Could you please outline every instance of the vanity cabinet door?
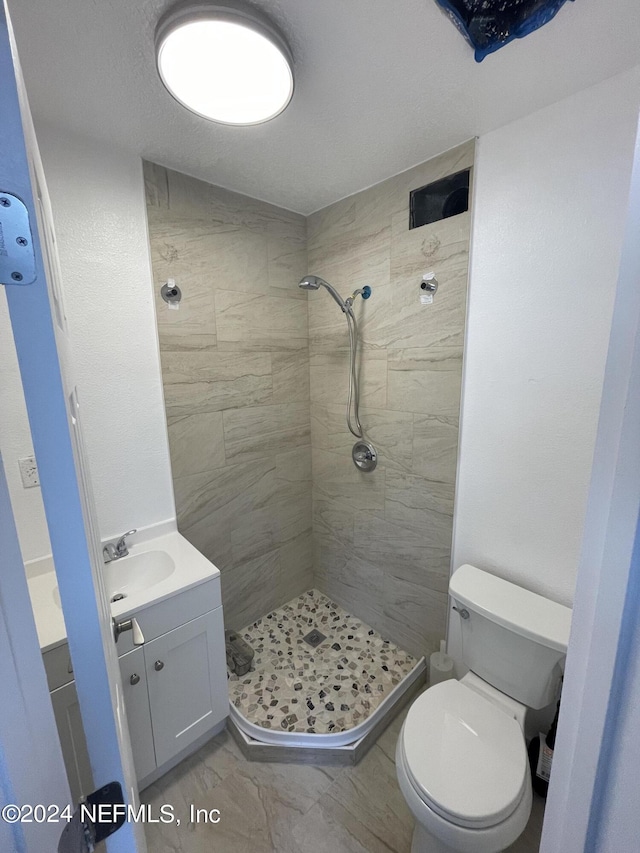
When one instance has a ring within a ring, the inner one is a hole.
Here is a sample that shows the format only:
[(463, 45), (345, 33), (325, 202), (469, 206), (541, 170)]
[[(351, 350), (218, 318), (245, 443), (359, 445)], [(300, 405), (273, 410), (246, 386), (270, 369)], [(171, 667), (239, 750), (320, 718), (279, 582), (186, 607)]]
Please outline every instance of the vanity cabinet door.
[(71, 794), (72, 803), (78, 803), (82, 797), (92, 793), (94, 789), (93, 779), (76, 689), (75, 680), (51, 692), (51, 698)]
[(157, 765), (161, 766), (226, 717), (228, 713), (228, 699), (226, 679), (222, 680), (226, 665), (222, 608), (219, 607), (144, 645), (144, 651)]
[(137, 780), (139, 781), (145, 778), (156, 769), (156, 759), (155, 755), (143, 648), (139, 647), (122, 656), (119, 660), (123, 686), (123, 691), (132, 750)]

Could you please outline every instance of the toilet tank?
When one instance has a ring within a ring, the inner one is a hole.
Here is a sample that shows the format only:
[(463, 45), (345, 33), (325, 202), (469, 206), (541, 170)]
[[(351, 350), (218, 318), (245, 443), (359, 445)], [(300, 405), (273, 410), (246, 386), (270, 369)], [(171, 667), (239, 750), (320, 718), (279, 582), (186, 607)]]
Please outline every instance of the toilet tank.
[(470, 565), (466, 564), (457, 569), (451, 577), (449, 591), (454, 606), (461, 615), (462, 651), (464, 663), (471, 671), (490, 684), (530, 708), (541, 709), (557, 699), (569, 637), (572, 610)]

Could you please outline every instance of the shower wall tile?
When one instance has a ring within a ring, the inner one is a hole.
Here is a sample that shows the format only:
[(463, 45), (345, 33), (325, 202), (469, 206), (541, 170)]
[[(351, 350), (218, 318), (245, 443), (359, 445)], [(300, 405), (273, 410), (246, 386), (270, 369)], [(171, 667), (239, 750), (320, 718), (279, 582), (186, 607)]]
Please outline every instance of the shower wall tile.
[(225, 453), (228, 461), (247, 461), (261, 459), (309, 444), (310, 438), (309, 411), (309, 402), (227, 409), (223, 414)]
[(284, 483), (289, 482), (295, 483), (304, 482), (310, 485), (312, 480), (311, 451), (310, 445), (307, 445), (294, 450), (282, 453), (276, 455), (276, 471), (278, 479)]
[[(343, 606), (415, 654), (429, 654), (445, 631), (468, 267), (469, 213), (409, 231), (408, 191), (473, 165), (473, 141), (315, 214), (308, 219), (151, 164), (144, 165), (157, 316), (179, 529), (221, 569), (225, 615), (228, 625), (244, 625), (315, 584)], [(373, 288), (372, 298), (354, 303), (358, 325), (362, 423), (379, 452), (379, 467), (370, 475), (357, 471), (350, 460), (354, 438), (347, 430), (344, 414), (348, 384), (348, 335), (344, 316), (326, 292), (305, 294), (296, 284), (307, 272), (323, 276), (344, 295), (367, 284)], [(159, 287), (173, 277), (184, 292), (179, 311), (169, 310), (159, 297)], [(427, 270), (435, 272), (440, 286), (432, 306), (420, 305), (420, 279)]]
[[(355, 301), (360, 346), (359, 360), (362, 390), (361, 420), (366, 433), (378, 450), (379, 464), (373, 475), (359, 473), (350, 462), (354, 440), (343, 421), (348, 378), (348, 337), (344, 317), (326, 293), (310, 294), (308, 302), (313, 489), (314, 568), (317, 587), (411, 652), (422, 656), (435, 649), (445, 630), (450, 563), (469, 248), (470, 213), (409, 231), (409, 191), (473, 165), (473, 141), (315, 214), (308, 218), (309, 271), (326, 278), (344, 295), (367, 283), (374, 288), (371, 299)], [(431, 306), (420, 304), (422, 274), (434, 271), (440, 286)]]
[(452, 417), (458, 417), (460, 408), (462, 365), (462, 349), (433, 346), (429, 347), (390, 351), (388, 366), (388, 406), (392, 409)]
[(220, 290), (215, 293), (216, 324), (218, 345), (222, 349), (227, 349), (251, 351), (260, 350), (306, 350), (308, 346), (308, 330), (307, 307), (303, 300)]
[[(311, 354), (310, 359), (311, 402), (328, 405), (342, 399), (346, 405), (349, 383), (349, 351), (339, 350), (331, 353)], [(360, 360), (359, 378), (361, 406), (385, 408), (387, 400), (387, 351), (373, 351), (365, 353)]]
[(345, 507), (346, 511), (359, 510), (384, 510), (385, 490), (385, 469), (381, 464), (373, 472), (365, 473), (357, 469), (349, 457), (318, 449), (312, 449), (313, 488), (314, 499), (329, 500), (333, 501), (337, 507)]
[(270, 353), (236, 353), (200, 351), (167, 352), (162, 358), (162, 368), (167, 416), (172, 417), (196, 412), (223, 411), (231, 407), (252, 406), (263, 403), (271, 403), (273, 396), (273, 377)]
[[(241, 626), (313, 586), (307, 295), (296, 286), (307, 270), (305, 218), (145, 162), (145, 172), (152, 265), (177, 514), (180, 531), (221, 570), (226, 624)], [(169, 310), (158, 294), (166, 279), (173, 277), (183, 293), (179, 310)]]
[(271, 357), (273, 384), (273, 403), (287, 403), (303, 401), (309, 403), (310, 393), (309, 357), (306, 350), (272, 352)]
[(459, 418), (414, 414), (413, 419), (413, 455), (411, 468), (416, 473), (428, 479), (445, 483), (454, 484), (456, 476)]
[(226, 461), (224, 447), (222, 413), (218, 411), (173, 416), (167, 416), (169, 441), (172, 470), (175, 477), (196, 474), (225, 466)]

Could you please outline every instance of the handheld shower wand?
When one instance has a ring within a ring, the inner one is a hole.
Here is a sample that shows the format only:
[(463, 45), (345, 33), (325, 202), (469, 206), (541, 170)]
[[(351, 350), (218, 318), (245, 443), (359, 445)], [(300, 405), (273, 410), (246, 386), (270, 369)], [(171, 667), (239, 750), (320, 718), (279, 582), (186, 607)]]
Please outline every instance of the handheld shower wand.
[(356, 362), (358, 337), (357, 324), (352, 305), (359, 294), (364, 299), (368, 299), (372, 291), (368, 285), (356, 290), (344, 300), (331, 285), (319, 276), (307, 275), (299, 283), (300, 288), (306, 290), (319, 290), (320, 286), (326, 289), (337, 303), (346, 317), (349, 331), (350, 351), (349, 382), (348, 400), (346, 410), (346, 420), (349, 431), (359, 440), (352, 455), (354, 463), (360, 470), (369, 471), (374, 469), (377, 463), (377, 455), (373, 446), (364, 440), (364, 432), (359, 417), (359, 388)]

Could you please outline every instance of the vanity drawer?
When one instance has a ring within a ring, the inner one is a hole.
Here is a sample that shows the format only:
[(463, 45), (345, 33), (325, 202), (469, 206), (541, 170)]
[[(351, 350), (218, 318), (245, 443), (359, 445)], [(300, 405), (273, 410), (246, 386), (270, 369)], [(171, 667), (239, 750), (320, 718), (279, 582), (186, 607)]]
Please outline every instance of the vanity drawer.
[[(220, 578), (217, 576), (188, 590), (179, 593), (163, 601), (135, 611), (128, 611), (117, 617), (118, 621), (135, 616), (143, 633), (146, 643), (200, 616), (221, 606)], [(120, 635), (117, 645), (118, 657), (134, 649), (132, 634), (129, 630)]]
[(43, 653), (43, 660), (48, 683), (49, 691), (53, 691), (74, 680), (73, 670), (67, 641), (60, 645)]

